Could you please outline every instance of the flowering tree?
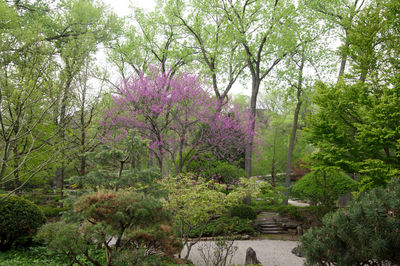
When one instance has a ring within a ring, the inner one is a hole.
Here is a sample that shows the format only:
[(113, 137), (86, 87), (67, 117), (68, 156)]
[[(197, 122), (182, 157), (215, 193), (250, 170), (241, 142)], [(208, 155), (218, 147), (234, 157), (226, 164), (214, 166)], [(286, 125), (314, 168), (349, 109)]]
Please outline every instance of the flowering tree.
[(179, 73), (172, 77), (162, 72), (153, 69), (150, 75), (142, 75), (125, 80), (122, 84), (118, 95), (114, 97), (114, 107), (106, 111), (105, 118), (101, 123), (108, 130), (102, 141), (110, 141), (127, 136), (127, 130), (133, 128), (141, 134), (142, 138), (148, 140), (150, 153), (157, 159), (160, 169), (162, 169), (165, 155), (169, 154), (175, 165), (175, 172), (182, 172), (185, 166), (198, 155), (206, 150), (212, 151), (215, 157), (226, 160), (233, 160), (244, 151), (248, 138), (253, 135), (250, 126), (253, 120), (249, 113), (243, 112), (227, 103), (222, 106), (204, 89), (197, 76), (185, 73)]

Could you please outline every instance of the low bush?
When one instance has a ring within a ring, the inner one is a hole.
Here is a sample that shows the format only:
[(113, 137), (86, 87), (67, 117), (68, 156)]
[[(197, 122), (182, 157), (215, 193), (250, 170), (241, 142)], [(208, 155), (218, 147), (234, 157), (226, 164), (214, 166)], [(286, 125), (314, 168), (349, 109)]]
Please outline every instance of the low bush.
[(0, 196), (0, 250), (8, 250), (13, 246), (24, 245), (29, 242), (39, 227), (45, 223), (46, 219), (39, 207), (27, 200), (16, 196), (10, 196), (5, 198)]
[(332, 167), (323, 167), (313, 170), (312, 172), (307, 174), (298, 181), (296, 182), (291, 191), (291, 196), (297, 197), (301, 199), (310, 201), (315, 204), (319, 204), (332, 209), (339, 197), (356, 189), (356, 182), (344, 173)]
[(40, 205), (42, 206), (38, 206), (44, 215), (48, 218), (53, 217), (57, 217), (61, 216), (62, 213), (70, 209), (69, 207), (56, 207), (49, 205)]
[[(231, 217), (224, 215), (213, 221), (207, 224), (205, 228), (197, 228), (189, 233), (189, 237), (195, 238), (200, 236), (209, 237), (221, 236), (238, 235), (243, 234), (254, 235), (255, 231), (252, 225), (252, 221), (246, 219), (242, 219), (238, 217)], [(203, 234), (200, 233), (204, 230)]]
[(246, 172), (241, 168), (237, 166), (230, 163), (224, 161), (220, 161), (211, 156), (203, 155), (203, 156), (198, 158), (198, 159), (191, 162), (187, 169), (190, 172), (197, 173), (201, 176), (207, 180), (211, 180), (212, 179), (219, 182), (224, 184), (233, 183), (241, 177), (246, 176)]
[(233, 206), (230, 210), (230, 215), (233, 217), (238, 217), (244, 219), (248, 219), (252, 220), (256, 218), (257, 215), (255, 211), (249, 205), (241, 204), (242, 205)]

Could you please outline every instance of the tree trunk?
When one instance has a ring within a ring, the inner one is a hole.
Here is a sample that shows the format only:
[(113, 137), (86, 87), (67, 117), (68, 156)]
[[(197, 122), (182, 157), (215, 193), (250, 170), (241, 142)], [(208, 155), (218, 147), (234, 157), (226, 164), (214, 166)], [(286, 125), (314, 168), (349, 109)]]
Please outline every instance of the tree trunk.
[(5, 175), (5, 171), (7, 166), (8, 156), (9, 158), (9, 151), (10, 143), (11, 142), (7, 141), (6, 142), (4, 145), (3, 151), (2, 160), (0, 171), (0, 181), (3, 185), (6, 190), (6, 182), (3, 181), (4, 175)]
[[(18, 148), (18, 140), (15, 140), (14, 145), (13, 152), (15, 157), (13, 161), (14, 161), (13, 168), (14, 166), (14, 174), (13, 172), (14, 178), (14, 189), (17, 189), (21, 184), (20, 180), (19, 179), (19, 164), (18, 155), (19, 157)], [(21, 195), (22, 193), (22, 189), (18, 189), (20, 190), (16, 191), (18, 195)]]
[(345, 50), (342, 55), (341, 59), (341, 63), (338, 76), (338, 81), (344, 76), (345, 68), (346, 68), (347, 58), (347, 51), (349, 48), (349, 44), (347, 40), (347, 34), (346, 32), (346, 37)]
[[(251, 127), (251, 131), (254, 133), (255, 129), (256, 108), (258, 91), (259, 91), (260, 81), (261, 80), (254, 76), (252, 78), (252, 93), (250, 103), (250, 112), (254, 119), (252, 122)], [(252, 134), (249, 139), (246, 147), (245, 158), (245, 170), (246, 172), (248, 177), (251, 177), (252, 171), (252, 156), (254, 140), (254, 135)]]
[(271, 167), (271, 183), (274, 188), (276, 184), (276, 171), (275, 167), (276, 159), (276, 149), (277, 131), (278, 129), (279, 128), (275, 127), (274, 138), (273, 155)]
[(86, 135), (85, 114), (86, 94), (86, 89), (84, 89), (82, 93), (82, 99), (80, 116), (81, 128), (81, 142), (80, 140), (81, 150), (80, 168), (80, 172), (79, 175), (83, 177), (86, 173), (86, 163), (87, 165), (85, 153), (86, 151), (85, 147), (86, 145)]
[(56, 170), (56, 187), (60, 189), (60, 199), (62, 203), (63, 197), (63, 192), (65, 168), (65, 162), (64, 164), (65, 156), (65, 139), (66, 115), (67, 107), (68, 95), (72, 81), (72, 79), (71, 74), (70, 74), (67, 80), (66, 85), (64, 89), (61, 101), (61, 106), (59, 116), (59, 136), (61, 144), (60, 152), (61, 158), (61, 166), (58, 166)]
[(283, 203), (284, 205), (288, 205), (288, 201), (290, 182), (290, 177), (292, 160), (296, 137), (298, 125), (298, 120), (301, 107), (302, 103), (302, 93), (303, 73), (304, 63), (305, 59), (303, 55), (302, 54), (301, 64), (299, 70), (299, 75), (297, 89), (297, 102), (294, 114), (293, 123), (288, 150), (288, 155), (286, 164), (285, 179), (285, 185), (286, 189), (285, 194), (286, 197)]

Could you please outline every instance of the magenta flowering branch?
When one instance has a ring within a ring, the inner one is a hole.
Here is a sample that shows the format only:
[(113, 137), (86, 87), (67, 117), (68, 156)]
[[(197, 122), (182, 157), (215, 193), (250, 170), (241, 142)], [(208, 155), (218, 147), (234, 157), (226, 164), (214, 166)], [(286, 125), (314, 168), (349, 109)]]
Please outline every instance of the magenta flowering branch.
[(172, 77), (152, 67), (151, 75), (139, 74), (121, 82), (121, 87), (118, 94), (113, 97), (114, 104), (112, 108), (106, 111), (101, 125), (106, 129), (102, 138), (102, 142), (117, 141), (125, 136), (127, 129), (134, 129), (140, 134), (142, 138), (147, 140), (150, 153), (154, 154), (158, 161), (160, 169), (162, 169), (166, 154), (169, 154), (175, 165), (175, 172), (181, 173), (194, 157), (206, 151), (211, 151), (216, 159), (232, 161), (238, 158), (244, 151), (248, 140), (253, 138), (254, 132), (250, 129), (254, 119), (249, 112), (243, 111), (226, 101), (223, 105), (213, 97), (199, 80), (198, 76), (186, 73), (176, 73)]

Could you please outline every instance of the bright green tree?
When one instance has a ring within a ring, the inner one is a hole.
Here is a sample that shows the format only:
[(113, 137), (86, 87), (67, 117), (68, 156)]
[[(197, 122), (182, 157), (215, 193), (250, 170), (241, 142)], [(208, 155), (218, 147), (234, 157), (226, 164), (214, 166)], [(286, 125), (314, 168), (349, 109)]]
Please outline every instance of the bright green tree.
[(54, 51), (51, 45), (44, 38), (44, 28), (47, 6), (41, 2), (33, 3), (22, 1), (11, 3), (0, 1), (0, 33), (2, 37), (0, 48), (1, 57), (0, 62), (0, 147), (1, 151), (0, 160), (0, 186), (15, 192), (21, 192), (23, 186), (38, 174), (44, 174), (44, 168), (48, 166), (52, 159), (50, 155), (54, 149), (48, 143), (54, 135), (51, 125), (47, 123), (50, 111), (56, 102), (49, 97), (49, 92), (53, 86), (52, 75), (54, 68)]
[[(398, 59), (396, 55), (400, 48), (392, 43), (398, 38), (399, 26), (393, 15), (399, 14), (399, 6), (398, 1), (382, 1), (378, 4), (373, 3), (364, 9), (349, 36), (349, 46), (353, 69), (352, 75), (348, 75), (347, 84), (343, 81), (334, 86), (319, 83), (316, 87), (314, 101), (319, 111), (309, 118), (308, 135), (310, 142), (319, 149), (314, 156), (317, 161), (325, 165), (338, 166), (345, 172), (353, 175), (359, 182), (360, 189), (364, 190), (383, 185), (399, 174), (399, 141), (400, 137), (399, 126), (400, 117), (399, 92), (400, 88)], [(386, 14), (379, 17), (378, 14)]]

